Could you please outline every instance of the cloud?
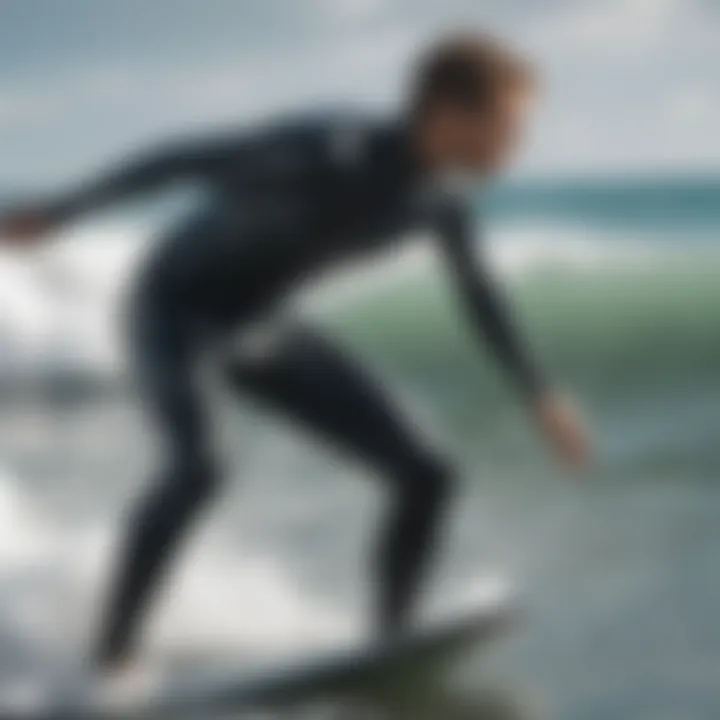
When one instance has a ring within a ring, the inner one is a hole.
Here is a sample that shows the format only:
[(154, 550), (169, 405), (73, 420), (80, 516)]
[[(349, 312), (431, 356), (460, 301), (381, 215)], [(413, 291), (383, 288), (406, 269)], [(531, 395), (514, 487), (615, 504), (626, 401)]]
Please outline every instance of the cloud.
[(94, 23), (103, 23), (96, 43), (84, 43), (78, 56), (72, 40), (73, 14), (70, 9), (54, 18), (66, 28), (48, 39), (52, 52), (47, 56), (16, 43), (0, 43), (0, 59), (5, 79), (0, 85), (0, 148), (4, 173), (71, 174), (131, 144), (186, 127), (246, 120), (295, 106), (357, 103), (390, 108), (397, 104), (408, 59), (427, 36), (458, 24), (489, 26), (530, 48), (547, 76), (548, 91), (536, 140), (525, 165), (550, 173), (581, 165), (590, 171), (611, 161), (618, 166), (647, 166), (669, 151), (696, 164), (701, 144), (709, 157), (718, 157), (716, 78), (720, 60), (720, 22), (713, 4), (696, 0), (579, 0), (507, 0), (479, 4), (474, 0), (299, 0), (292, 4), (269, 0), (250, 12), (246, 4), (219, 0), (177, 0), (169, 21), (159, 10), (149, 13), (145, 4), (130, 0), (114, 9), (112, 25), (88, 6), (82, 22), (89, 33)]
[(679, 22), (684, 22), (688, 13), (694, 13), (693, 0), (605, 0), (601, 2), (591, 2), (580, 0), (538, 20), (527, 34), (537, 45), (553, 52), (586, 54), (590, 52), (612, 57), (644, 54), (660, 47), (668, 40)]
[(667, 101), (667, 113), (672, 122), (678, 126), (688, 129), (706, 126), (712, 126), (716, 128), (720, 127), (720, 88), (713, 85), (692, 83), (669, 94)]
[(387, 0), (316, 0), (318, 6), (317, 10), (322, 13), (326, 13), (332, 17), (339, 18), (343, 20), (356, 20), (360, 18), (367, 17), (375, 14), (385, 7)]

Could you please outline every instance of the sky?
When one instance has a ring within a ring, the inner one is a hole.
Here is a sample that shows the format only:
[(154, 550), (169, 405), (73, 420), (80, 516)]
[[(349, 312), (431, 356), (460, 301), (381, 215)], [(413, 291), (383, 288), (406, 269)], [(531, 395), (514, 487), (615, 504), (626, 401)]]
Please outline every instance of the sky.
[(233, 123), (252, 124), (273, 113), (314, 106), (361, 106), (385, 111), (397, 109), (411, 59), (429, 38), (454, 29), (480, 28), (502, 35), (534, 57), (544, 78), (542, 97), (528, 142), (515, 172), (520, 175), (541, 176), (720, 171), (720, 0), (121, 0), (0, 0), (0, 187), (66, 182), (133, 148), (166, 136)]

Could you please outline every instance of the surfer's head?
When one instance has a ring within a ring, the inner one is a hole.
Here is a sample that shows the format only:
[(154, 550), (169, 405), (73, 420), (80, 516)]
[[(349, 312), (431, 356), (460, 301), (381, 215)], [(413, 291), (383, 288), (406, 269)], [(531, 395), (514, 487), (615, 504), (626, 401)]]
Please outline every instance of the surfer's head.
[(498, 170), (508, 161), (520, 139), (529, 104), (536, 87), (535, 71), (526, 59), (497, 40), (483, 35), (462, 34), (445, 38), (428, 50), (420, 59), (413, 82), (409, 105), (410, 122), (417, 151), (422, 161), (431, 171), (442, 173), (459, 171), (482, 175)]

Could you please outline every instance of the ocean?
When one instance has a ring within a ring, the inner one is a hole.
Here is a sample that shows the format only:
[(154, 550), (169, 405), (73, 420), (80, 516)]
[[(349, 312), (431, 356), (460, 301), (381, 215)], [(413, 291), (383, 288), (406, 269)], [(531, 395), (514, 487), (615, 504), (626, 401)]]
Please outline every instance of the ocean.
[[(506, 698), (506, 709), (486, 716), (594, 720), (684, 718), (700, 720), (720, 717), (720, 482), (720, 181), (709, 177), (531, 182), (490, 193), (482, 242), (544, 369), (575, 397), (595, 428), (597, 465), (582, 477), (567, 477), (547, 454), (519, 400), (457, 313), (441, 262), (425, 237), (379, 266), (361, 269), (313, 290), (300, 300), (307, 314), (355, 348), (396, 389), (398, 400), (432, 442), (454, 454), (462, 471), (459, 494), (426, 602), (431, 611), (468, 601), (490, 583), (509, 583), (523, 609), (521, 622), (492, 648), (481, 648), (463, 669), (465, 685)], [(0, 693), (10, 695), (49, 678), (87, 643), (126, 505), (140, 492), (152, 470), (153, 445), (125, 378), (119, 315), (127, 279), (161, 220), (129, 216), (107, 217), (68, 232), (54, 247), (28, 257), (0, 255), (0, 562)], [(382, 486), (357, 466), (249, 402), (216, 391), (218, 435), (230, 476), (226, 494), (198, 528), (153, 618), (146, 648), (153, 661), (190, 674), (211, 664), (246, 666), (333, 645), (360, 633), (370, 591), (365, 553), (383, 508)]]

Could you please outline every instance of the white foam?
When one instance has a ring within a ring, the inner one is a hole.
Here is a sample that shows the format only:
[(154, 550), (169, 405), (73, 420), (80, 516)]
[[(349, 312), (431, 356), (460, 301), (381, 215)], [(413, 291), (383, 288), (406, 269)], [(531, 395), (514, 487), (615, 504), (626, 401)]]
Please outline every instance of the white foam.
[(487, 253), (493, 265), (506, 277), (518, 279), (531, 274), (550, 271), (571, 274), (604, 272), (654, 272), (662, 268), (677, 268), (677, 262), (689, 267), (705, 262), (710, 258), (720, 261), (720, 252), (704, 241), (708, 238), (703, 234), (694, 240), (682, 243), (661, 233), (625, 233), (593, 230), (583, 225), (538, 223), (533, 225), (505, 225), (489, 235), (487, 246)]
[[(146, 648), (152, 656), (171, 654), (177, 649), (213, 653), (247, 652), (254, 657), (285, 655), (330, 646), (351, 635), (356, 626), (347, 615), (309, 597), (294, 585), (286, 569), (276, 558), (229, 553), (221, 538), (191, 544), (189, 557), (181, 557), (164, 603), (160, 602), (150, 619)], [(95, 627), (99, 607), (113, 568), (115, 534), (109, 526), (96, 523), (60, 523), (58, 519), (39, 512), (22, 489), (22, 482), (6, 469), (0, 476), (0, 519), (5, 540), (0, 545), (0, 575), (4, 588), (0, 606), (0, 640), (8, 632), (14, 641), (39, 656), (57, 657), (59, 651), (72, 665), (78, 663)], [(7, 678), (0, 677), (0, 695), (3, 691)]]
[(0, 571), (4, 574), (14, 567), (24, 566), (41, 558), (52, 544), (53, 539), (44, 533), (43, 525), (33, 511), (22, 498), (18, 489), (19, 481), (11, 475), (8, 470), (0, 468), (0, 525), (3, 529), (3, 541), (0, 545)]
[(256, 654), (273, 653), (291, 653), (332, 644), (351, 635), (355, 626), (346, 614), (302, 594), (278, 560), (269, 556), (259, 556), (228, 554), (226, 550), (215, 548), (211, 553), (198, 546), (193, 558), (186, 563), (168, 595), (168, 600), (158, 620), (156, 638), (160, 648), (191, 647), (227, 651), (242, 649)]
[(144, 227), (125, 223), (81, 227), (61, 237), (40, 251), (26, 254), (0, 254), (0, 345), (3, 351), (0, 360), (0, 372), (13, 372), (30, 375), (49, 371), (58, 366), (63, 369), (86, 368), (114, 370), (118, 364), (118, 305), (133, 269), (147, 246)]

